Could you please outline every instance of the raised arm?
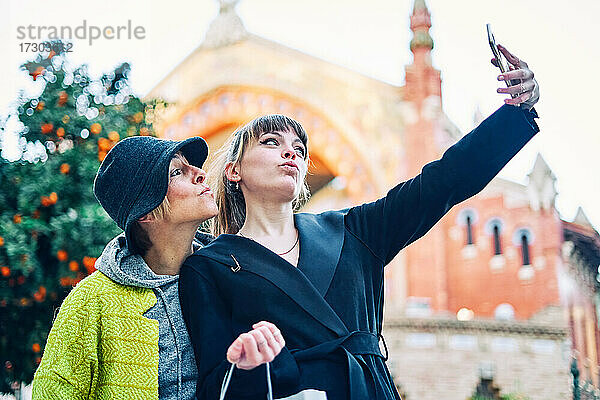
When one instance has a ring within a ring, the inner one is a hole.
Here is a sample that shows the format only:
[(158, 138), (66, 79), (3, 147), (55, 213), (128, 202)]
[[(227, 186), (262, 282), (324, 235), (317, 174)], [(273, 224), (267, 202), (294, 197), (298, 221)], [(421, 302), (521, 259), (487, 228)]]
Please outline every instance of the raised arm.
[(403, 248), (424, 235), (451, 207), (481, 191), (489, 182), (539, 130), (534, 120), (537, 114), (532, 108), (539, 97), (538, 86), (526, 64), (511, 54), (504, 47), (499, 47), (515, 69), (501, 75), (502, 80), (514, 80), (512, 87), (500, 88), (497, 92), (515, 95), (476, 128), (447, 150), (440, 159), (425, 165), (419, 175), (392, 188), (386, 196), (374, 202), (350, 209), (345, 218), (346, 227), (386, 264)]

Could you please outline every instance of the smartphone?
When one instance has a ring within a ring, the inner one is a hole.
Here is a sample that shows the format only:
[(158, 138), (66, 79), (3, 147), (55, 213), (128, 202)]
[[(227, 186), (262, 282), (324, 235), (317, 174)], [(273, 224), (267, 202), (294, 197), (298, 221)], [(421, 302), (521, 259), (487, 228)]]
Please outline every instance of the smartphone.
[[(493, 32), (492, 31), (491, 26), (488, 22), (486, 25), (487, 31), (488, 41), (494, 57), (498, 61), (498, 66), (502, 73), (508, 72), (509, 70), (508, 66), (508, 62), (502, 53), (498, 49)], [(505, 81), (506, 85), (509, 86), (516, 84), (519, 81)], [(511, 97), (516, 97), (516, 94)]]
[(486, 25), (488, 38), (488, 41), (494, 57), (498, 62), (498, 66), (502, 73), (509, 71), (508, 65), (506, 60), (503, 55), (498, 49), (493, 32), (492, 31), (491, 26), (488, 22)]

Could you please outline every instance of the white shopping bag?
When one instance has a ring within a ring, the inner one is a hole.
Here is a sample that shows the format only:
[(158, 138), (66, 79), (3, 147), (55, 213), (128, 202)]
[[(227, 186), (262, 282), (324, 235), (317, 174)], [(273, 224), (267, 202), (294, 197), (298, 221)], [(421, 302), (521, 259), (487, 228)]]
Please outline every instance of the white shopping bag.
[(279, 400), (327, 400), (326, 392), (321, 391), (312, 389), (308, 389), (286, 398), (282, 399), (276, 399)]
[[(312, 389), (308, 389), (294, 395), (281, 399), (274, 399), (277, 400), (327, 400), (326, 392), (321, 391)], [(222, 383), (220, 395), (218, 400), (224, 400), (230, 381), (235, 365), (233, 363), (226, 373)], [(267, 389), (268, 387), (267, 400), (273, 400), (271, 380), (270, 367), (269, 363), (266, 363)]]

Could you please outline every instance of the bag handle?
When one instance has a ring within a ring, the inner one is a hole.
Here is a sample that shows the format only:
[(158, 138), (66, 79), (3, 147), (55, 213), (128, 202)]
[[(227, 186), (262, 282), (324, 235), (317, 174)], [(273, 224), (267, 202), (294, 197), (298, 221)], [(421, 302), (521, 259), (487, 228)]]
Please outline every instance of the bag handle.
[[(219, 400), (224, 400), (235, 366), (235, 364), (231, 364), (230, 368), (229, 368), (224, 377), (222, 384), (220, 393)], [(268, 392), (267, 393), (267, 400), (273, 400), (272, 386), (271, 382), (270, 369), (270, 365), (267, 361), (266, 366), (266, 375)]]

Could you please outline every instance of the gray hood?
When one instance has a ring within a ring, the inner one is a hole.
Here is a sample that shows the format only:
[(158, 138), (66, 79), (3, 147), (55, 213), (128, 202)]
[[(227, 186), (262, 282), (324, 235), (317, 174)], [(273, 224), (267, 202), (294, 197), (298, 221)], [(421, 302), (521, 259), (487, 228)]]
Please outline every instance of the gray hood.
[(164, 285), (178, 280), (178, 275), (157, 275), (150, 269), (144, 260), (140, 255), (132, 255), (126, 245), (125, 235), (121, 234), (110, 241), (106, 246), (95, 264), (96, 268), (109, 277), (113, 281), (122, 285), (154, 289)]
[[(124, 232), (111, 240), (104, 249), (101, 255), (95, 263), (95, 267), (111, 279), (117, 283), (129, 286), (148, 288), (154, 289), (164, 285), (178, 280), (178, 275), (157, 275), (150, 269), (144, 260), (140, 255), (132, 255), (127, 247)], [(198, 231), (195, 236), (193, 244), (195, 250), (207, 244), (214, 239), (214, 236)]]

